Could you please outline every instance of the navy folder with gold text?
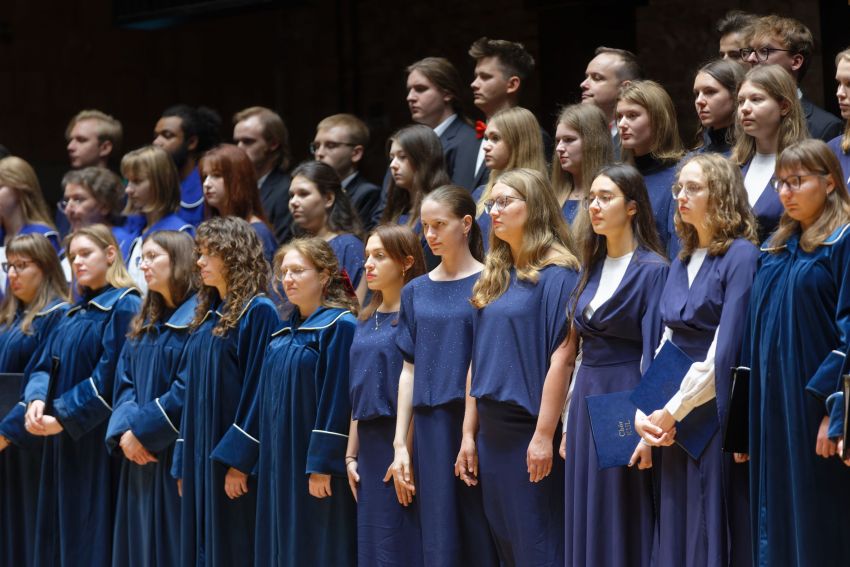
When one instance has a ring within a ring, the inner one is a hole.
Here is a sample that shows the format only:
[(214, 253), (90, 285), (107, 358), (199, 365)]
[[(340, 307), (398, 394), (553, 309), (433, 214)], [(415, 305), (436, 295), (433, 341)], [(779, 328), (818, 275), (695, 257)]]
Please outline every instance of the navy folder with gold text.
[(598, 469), (602, 469), (627, 465), (637, 445), (640, 441), (640, 437), (634, 429), (634, 420), (636, 408), (630, 399), (633, 390), (620, 392), (586, 396), (585, 399), (590, 419), (591, 428), (597, 453)]

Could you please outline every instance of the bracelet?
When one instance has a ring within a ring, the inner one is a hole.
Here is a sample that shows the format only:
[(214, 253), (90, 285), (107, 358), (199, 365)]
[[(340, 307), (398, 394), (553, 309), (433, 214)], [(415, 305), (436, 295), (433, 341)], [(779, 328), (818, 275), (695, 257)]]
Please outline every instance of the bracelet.
[(357, 461), (357, 457), (355, 456), (354, 456), (349, 455), (345, 456), (345, 463), (346, 465), (350, 463), (351, 462), (355, 462)]

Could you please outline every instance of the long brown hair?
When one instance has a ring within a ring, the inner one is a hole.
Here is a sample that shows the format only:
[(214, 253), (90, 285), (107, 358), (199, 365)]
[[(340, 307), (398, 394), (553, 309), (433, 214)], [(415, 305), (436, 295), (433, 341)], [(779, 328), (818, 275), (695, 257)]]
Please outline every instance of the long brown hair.
[(476, 205), (469, 191), (456, 185), (444, 185), (431, 192), (423, 201), (429, 200), (446, 206), (455, 218), (462, 219), (468, 215), (473, 219), (467, 240), (470, 252), (477, 261), (483, 262), (485, 257), (482, 231), (475, 220), (476, 214)]
[(198, 165), (199, 172), (202, 180), (208, 175), (217, 175), (222, 177), (225, 189), (224, 205), (219, 209), (205, 204), (207, 217), (219, 215), (224, 216), (232, 215), (248, 221), (253, 215), (265, 222), (266, 220), (260, 198), (254, 166), (245, 152), (236, 146), (229, 144), (221, 144), (205, 153)]
[(8, 186), (14, 190), (18, 198), (25, 221), (29, 223), (36, 222), (55, 229), (46, 205), (38, 179), (34, 170), (25, 160), (15, 156), (8, 156), (0, 160), (0, 185)]
[(57, 300), (67, 300), (67, 283), (60, 263), (54, 247), (47, 238), (40, 234), (23, 234), (15, 237), (10, 241), (6, 249), (7, 258), (11, 256), (20, 256), (32, 261), (41, 270), (43, 278), (35, 297), (29, 304), (25, 305), (9, 290), (0, 305), (0, 326), (7, 327), (13, 324), (18, 313), (23, 311), (23, 316), (20, 326), (21, 331), (25, 334), (32, 334), (32, 323), (36, 315), (53, 302)]
[[(180, 178), (172, 158), (161, 148), (150, 145), (132, 151), (124, 155), (121, 161), (120, 169), (122, 176), (128, 179), (142, 179), (148, 181), (153, 195), (152, 203), (141, 212), (147, 215), (161, 218), (171, 213), (176, 213), (180, 207)], [(129, 203), (124, 213), (131, 214), (135, 212), (129, 208)]]
[[(403, 270), (403, 285), (426, 272), (423, 250), (419, 239), (410, 228), (398, 225), (379, 225), (368, 235), (380, 238), (383, 250), (387, 253), (391, 260), (398, 265), (403, 267), (408, 258), (413, 258), (413, 263), (410, 268)], [(359, 316), (359, 320), (365, 320), (372, 316), (383, 301), (383, 295), (380, 289), (372, 292), (371, 300), (362, 310)]]
[(238, 322), (246, 305), (256, 296), (264, 293), (269, 287), (270, 267), (265, 258), (262, 245), (253, 227), (245, 220), (231, 216), (229, 217), (215, 217), (205, 221), (198, 226), (195, 242), (196, 247), (220, 258), (224, 264), (223, 277), (227, 283), (227, 293), (225, 298), (219, 298), (217, 288), (201, 284), (198, 294), (198, 305), (191, 326), (195, 328), (200, 325), (216, 298), (224, 301), (221, 317), (212, 331), (213, 335), (223, 336), (230, 330), (238, 326)]
[[(169, 291), (173, 302), (177, 307), (198, 289), (198, 277), (196, 269), (193, 238), (184, 232), (164, 230), (154, 232), (145, 238), (144, 242), (152, 241), (162, 248), (168, 254), (170, 265), (170, 272)], [(135, 339), (152, 329), (157, 322), (162, 321), (167, 310), (165, 299), (159, 292), (148, 290), (141, 307), (140, 311), (132, 321), (130, 326), (129, 337)]]
[[(329, 164), (316, 160), (310, 160), (301, 163), (291, 173), (292, 180), (300, 175), (314, 184), (319, 194), (326, 199), (333, 195), (333, 203), (327, 213), (325, 224), (332, 232), (352, 234), (363, 240), (363, 232), (358, 215), (355, 211), (350, 200), (342, 187), (338, 174)], [(306, 232), (293, 221), (293, 227), (299, 235)]]
[[(733, 101), (733, 119), (732, 126), (727, 128), (725, 138), (727, 143), (734, 144), (735, 140), (735, 123), (737, 112), (737, 93), (741, 83), (744, 80), (745, 72), (743, 68), (740, 64), (730, 60), (720, 59), (716, 59), (702, 66), (697, 72), (695, 76), (703, 73), (709, 76), (719, 83), (729, 94)], [(706, 130), (700, 122), (694, 137), (694, 149), (701, 148), (704, 144), (703, 134)]]
[[(643, 107), (647, 112), (649, 118), (651, 130), (651, 142), (650, 155), (657, 160), (664, 162), (678, 161), (684, 154), (684, 147), (680, 138), (675, 107), (668, 93), (659, 83), (649, 80), (641, 80), (632, 82), (622, 88), (618, 97), (618, 101), (626, 101)], [(630, 163), (634, 161), (633, 150), (622, 150), (623, 160)]]

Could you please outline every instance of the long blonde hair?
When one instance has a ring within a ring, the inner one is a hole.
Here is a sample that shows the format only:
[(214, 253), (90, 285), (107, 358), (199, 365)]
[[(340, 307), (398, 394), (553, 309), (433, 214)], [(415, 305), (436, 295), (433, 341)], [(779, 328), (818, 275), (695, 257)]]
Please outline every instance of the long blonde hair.
[[(803, 111), (797, 95), (797, 86), (794, 80), (786, 70), (778, 65), (758, 65), (748, 71), (739, 89), (747, 82), (764, 91), (780, 105), (784, 103), (788, 104), (788, 113), (780, 118), (777, 152), (779, 154), (790, 145), (808, 138), (808, 132)], [(744, 132), (740, 119), (740, 114), (736, 112), (735, 130), (736, 142), (732, 150), (731, 159), (741, 167), (745, 164), (756, 154), (756, 143), (754, 138)]]
[[(810, 228), (803, 232), (800, 238), (800, 247), (807, 252), (811, 252), (825, 241), (839, 227), (850, 222), (850, 197), (838, 159), (823, 141), (815, 139), (807, 139), (788, 146), (778, 157), (776, 171), (800, 169), (815, 173), (821, 173), (829, 176), (835, 183), (834, 189), (827, 196), (823, 211)], [(801, 229), (800, 223), (789, 216), (786, 212), (781, 216), (777, 230), (768, 241), (769, 251), (777, 254), (792, 235), (800, 233)]]
[(499, 298), (509, 287), (511, 268), (515, 268), (518, 279), (536, 283), (539, 277), (539, 271), (548, 265), (556, 265), (578, 270), (579, 262), (575, 254), (569, 229), (546, 176), (539, 171), (528, 169), (507, 170), (497, 177), (493, 183), (501, 183), (514, 189), (525, 200), (527, 211), (522, 244), (518, 257), (514, 258), (509, 244), (490, 233), (490, 249), (485, 259), (485, 266), (473, 289), (473, 295), (470, 301), (475, 308), (482, 308)]
[[(641, 80), (632, 82), (622, 88), (617, 100), (629, 102), (643, 107), (647, 112), (649, 118), (651, 130), (651, 138), (650, 155), (657, 160), (665, 162), (677, 161), (684, 155), (685, 151), (679, 132), (675, 107), (668, 93), (659, 83), (649, 80)], [(634, 154), (632, 150), (622, 149), (623, 162), (634, 163)]]
[(487, 184), (477, 204), (477, 217), (483, 213), (483, 203), (488, 200), (496, 179), (503, 171), (522, 168), (531, 169), (545, 174), (547, 169), (541, 132), (539, 123), (533, 113), (523, 107), (513, 107), (498, 112), (491, 117), (490, 124), (497, 128), (510, 152), (509, 160), (504, 170), (492, 170)]
[(35, 171), (25, 160), (15, 156), (8, 156), (0, 160), (0, 185), (7, 186), (14, 190), (18, 198), (24, 218), (26, 222), (36, 222), (55, 229), (55, 226), (52, 221)]
[(22, 256), (36, 264), (42, 273), (42, 281), (35, 297), (29, 304), (25, 305), (9, 291), (0, 305), (0, 326), (7, 327), (13, 324), (18, 313), (23, 311), (23, 316), (20, 326), (21, 331), (25, 334), (32, 334), (32, 323), (36, 315), (55, 300), (67, 300), (67, 283), (60, 263), (54, 247), (47, 238), (40, 234), (23, 234), (15, 237), (10, 241), (6, 249), (7, 256)]
[[(845, 128), (840, 145), (841, 149), (845, 154), (850, 153), (850, 119), (845, 124)], [(850, 46), (836, 55), (835, 62), (836, 69), (841, 62), (844, 61), (850, 62)]]
[[(78, 229), (66, 237), (69, 263), (73, 265), (76, 256), (72, 254), (70, 245), (77, 237), (85, 237), (92, 241), (100, 250), (105, 251), (111, 246), (115, 251), (115, 258), (112, 264), (107, 268), (106, 279), (108, 284), (116, 288), (132, 288), (137, 289), (135, 282), (129, 274), (125, 266), (119, 246), (110, 228), (102, 224), (94, 224)], [(78, 284), (79, 292), (84, 293), (87, 288)]]
[[(126, 178), (140, 178), (148, 181), (153, 197), (152, 202), (143, 210), (144, 214), (162, 218), (171, 213), (176, 213), (180, 208), (180, 177), (172, 158), (161, 148), (150, 145), (129, 152), (122, 158), (120, 168), (121, 174)], [(128, 201), (125, 214), (133, 214)]]

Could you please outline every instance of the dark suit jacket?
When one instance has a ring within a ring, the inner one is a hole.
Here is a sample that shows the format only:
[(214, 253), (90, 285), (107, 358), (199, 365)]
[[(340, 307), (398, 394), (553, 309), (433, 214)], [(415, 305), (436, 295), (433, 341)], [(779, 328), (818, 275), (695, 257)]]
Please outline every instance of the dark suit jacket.
[(822, 140), (826, 142), (831, 140), (842, 133), (843, 129), (843, 122), (838, 118), (817, 106), (810, 100), (803, 96), (800, 101), (804, 114), (809, 132), (810, 137)]
[(440, 138), (446, 161), (447, 171), (454, 184), (464, 187), (471, 192), (476, 186), (473, 180), (473, 170), (480, 143), (474, 128), (465, 122), (458, 116), (449, 126)]
[(376, 215), (379, 217), (383, 209), (379, 210), (381, 203), (381, 188), (367, 180), (358, 172), (345, 189), (347, 195), (353, 207), (358, 214), (365, 230), (371, 230), (376, 224), (372, 221)]
[(286, 243), (293, 235), (292, 230), (292, 217), (288, 208), (289, 190), (292, 176), (288, 173), (275, 168), (267, 177), (260, 188), (261, 202), (268, 221), (272, 225), (278, 244)]

